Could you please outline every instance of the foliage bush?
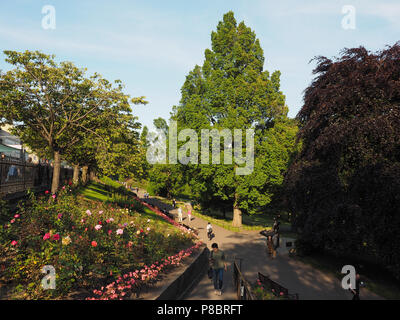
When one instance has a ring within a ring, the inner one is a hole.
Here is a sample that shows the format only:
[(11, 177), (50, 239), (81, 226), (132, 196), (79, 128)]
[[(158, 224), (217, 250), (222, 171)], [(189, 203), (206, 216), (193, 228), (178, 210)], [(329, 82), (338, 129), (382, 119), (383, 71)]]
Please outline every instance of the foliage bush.
[(283, 293), (280, 293), (280, 296), (276, 295), (273, 291), (273, 289), (267, 287), (260, 282), (258, 279), (256, 283), (253, 287), (253, 292), (257, 300), (278, 300), (287, 299), (283, 297)]
[(0, 198), (0, 223), (4, 221), (6, 221), (8, 213), (7, 207), (6, 206), (6, 202)]

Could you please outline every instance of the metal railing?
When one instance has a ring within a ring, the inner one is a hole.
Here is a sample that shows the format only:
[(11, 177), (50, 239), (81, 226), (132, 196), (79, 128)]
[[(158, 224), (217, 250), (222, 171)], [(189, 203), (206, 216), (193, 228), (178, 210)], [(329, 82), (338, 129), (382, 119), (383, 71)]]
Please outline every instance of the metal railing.
[[(35, 164), (10, 158), (0, 159), (0, 198), (13, 198), (14, 196), (25, 192), (29, 189), (35, 191), (44, 189), (50, 187), (53, 173), (53, 168), (48, 164)], [(73, 170), (66, 168), (61, 168), (60, 177), (60, 181), (62, 184), (65, 180), (69, 180), (72, 178)]]
[(237, 258), (235, 258), (233, 265), (233, 272), (234, 284), (236, 291), (238, 301), (239, 300), (256, 300), (256, 299), (252, 291), (251, 286), (244, 277), (241, 271), (241, 265), (240, 267), (238, 266), (237, 262)]
[(296, 294), (289, 294), (289, 293), (288, 289), (275, 282), (268, 277), (260, 273), (258, 273), (258, 278), (261, 283), (266, 287), (270, 289), (272, 293), (276, 296), (284, 298), (291, 300), (299, 300), (299, 296), (296, 292)]

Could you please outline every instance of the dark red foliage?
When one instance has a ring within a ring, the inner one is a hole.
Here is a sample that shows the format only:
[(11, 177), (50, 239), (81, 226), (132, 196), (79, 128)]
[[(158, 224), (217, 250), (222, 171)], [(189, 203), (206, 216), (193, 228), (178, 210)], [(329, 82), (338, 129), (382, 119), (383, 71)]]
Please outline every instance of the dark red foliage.
[(314, 73), (316, 77), (310, 86), (305, 90), (304, 105), (298, 115), (301, 127), (299, 138), (303, 144), (302, 151), (294, 160), (286, 176), (286, 184), (289, 204), (295, 216), (295, 224), (301, 231), (301, 241), (310, 248), (328, 250), (340, 255), (348, 255), (373, 258), (393, 271), (400, 277), (400, 42), (393, 46), (376, 53), (369, 52), (363, 47), (344, 50), (338, 59), (332, 60), (322, 57), (315, 58), (318, 63)]

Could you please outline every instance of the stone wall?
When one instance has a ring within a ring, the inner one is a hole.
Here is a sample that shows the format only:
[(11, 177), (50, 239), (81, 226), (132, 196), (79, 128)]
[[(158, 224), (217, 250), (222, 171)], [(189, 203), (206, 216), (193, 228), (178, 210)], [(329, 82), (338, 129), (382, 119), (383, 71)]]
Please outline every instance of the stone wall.
[(209, 250), (205, 245), (201, 253), (186, 269), (183, 273), (179, 276), (166, 288), (163, 291), (156, 300), (183, 300), (186, 296), (191, 290), (201, 279), (207, 271), (208, 265)]

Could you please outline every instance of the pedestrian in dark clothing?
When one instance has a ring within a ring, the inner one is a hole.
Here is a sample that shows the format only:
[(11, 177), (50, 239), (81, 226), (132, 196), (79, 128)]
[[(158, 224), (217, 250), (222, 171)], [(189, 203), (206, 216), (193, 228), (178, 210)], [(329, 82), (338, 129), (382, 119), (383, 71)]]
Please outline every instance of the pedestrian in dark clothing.
[(280, 238), (279, 232), (280, 226), (280, 220), (279, 222), (277, 218), (274, 218), (274, 222), (273, 229), (275, 235), (276, 233), (277, 237), (277, 247), (275, 248), (279, 248)]
[(273, 247), (272, 236), (268, 235), (266, 239), (267, 249), (268, 254), (271, 258), (273, 255), (273, 250), (274, 252)]
[(360, 279), (360, 275), (358, 274), (356, 274), (356, 286), (353, 290), (353, 288), (350, 288), (350, 290), (353, 295), (352, 301), (353, 300), (360, 300), (360, 286), (361, 282)]
[(280, 226), (280, 221), (277, 220), (277, 218), (274, 218), (273, 230), (275, 233), (279, 232)]
[(277, 253), (277, 249), (279, 246), (279, 234), (277, 233), (275, 233), (272, 237), (273, 252), (272, 253), (273, 258), (275, 258)]
[(210, 258), (209, 259), (211, 268), (213, 269), (213, 280), (214, 284), (215, 294), (220, 295), (222, 295), (223, 280), (223, 276), (224, 270), (227, 271), (227, 264), (225, 259), (225, 255), (223, 251), (219, 250), (218, 245), (217, 243), (213, 243), (212, 246), (212, 250), (210, 254)]

